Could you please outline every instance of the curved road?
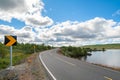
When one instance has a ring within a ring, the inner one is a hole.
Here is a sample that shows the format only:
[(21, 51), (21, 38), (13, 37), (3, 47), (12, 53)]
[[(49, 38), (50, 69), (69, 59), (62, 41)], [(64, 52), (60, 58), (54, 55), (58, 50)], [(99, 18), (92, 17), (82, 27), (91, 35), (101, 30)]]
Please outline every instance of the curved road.
[(40, 59), (42, 62), (44, 66), (47, 70), (54, 80), (120, 80), (120, 72), (119, 72), (109, 69), (94, 65), (88, 63), (75, 59), (73, 59), (68, 57), (62, 56), (64, 55), (57, 54), (57, 50), (59, 49), (52, 49), (54, 50), (50, 50), (40, 53), (39, 58), (40, 56)]

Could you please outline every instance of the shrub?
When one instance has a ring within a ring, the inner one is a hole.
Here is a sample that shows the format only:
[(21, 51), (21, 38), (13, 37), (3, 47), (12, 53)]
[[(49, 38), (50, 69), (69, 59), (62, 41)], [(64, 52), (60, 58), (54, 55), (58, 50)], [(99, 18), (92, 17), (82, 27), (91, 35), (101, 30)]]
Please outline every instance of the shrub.
[(76, 58), (83, 56), (86, 56), (88, 51), (87, 50), (86, 48), (74, 47), (71, 46), (67, 47), (61, 47), (61, 51), (62, 49), (61, 53), (62, 51), (63, 55)]

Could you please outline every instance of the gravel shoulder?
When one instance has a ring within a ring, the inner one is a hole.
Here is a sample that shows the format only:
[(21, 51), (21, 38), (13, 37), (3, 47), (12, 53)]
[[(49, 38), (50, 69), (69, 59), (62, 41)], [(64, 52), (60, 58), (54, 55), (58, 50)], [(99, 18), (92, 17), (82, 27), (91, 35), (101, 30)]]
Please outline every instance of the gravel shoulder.
[(10, 70), (11, 69), (5, 69), (0, 71), (0, 80), (49, 80), (47, 76), (44, 68), (39, 58), (39, 54), (35, 53), (37, 54), (33, 54), (25, 60), (25, 62), (19, 65), (14, 66), (14, 68)]

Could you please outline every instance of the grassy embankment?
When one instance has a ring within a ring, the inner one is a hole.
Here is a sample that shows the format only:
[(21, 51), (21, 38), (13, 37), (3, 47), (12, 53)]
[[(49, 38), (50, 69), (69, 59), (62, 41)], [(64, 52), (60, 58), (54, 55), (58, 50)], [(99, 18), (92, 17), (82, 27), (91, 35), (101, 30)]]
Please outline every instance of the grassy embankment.
[(84, 56), (90, 55), (90, 52), (93, 51), (105, 51), (107, 49), (120, 49), (120, 44), (107, 44), (103, 45), (90, 45), (79, 47), (74, 47), (70, 46), (66, 47), (61, 47), (61, 48), (60, 52), (64, 55), (70, 57), (78, 58)]
[[(49, 46), (45, 46), (44, 44), (40, 45), (30, 44), (19, 44), (18, 42), (17, 46), (13, 46), (13, 57), (12, 55), (13, 59), (13, 65), (19, 64), (25, 61), (27, 57), (31, 55), (33, 52), (34, 54), (34, 49), (35, 47), (35, 52), (39, 52), (45, 50), (51, 49), (51, 47)], [(10, 63), (10, 56), (9, 47), (7, 47), (1, 43), (0, 44), (0, 70), (5, 68), (9, 67)]]

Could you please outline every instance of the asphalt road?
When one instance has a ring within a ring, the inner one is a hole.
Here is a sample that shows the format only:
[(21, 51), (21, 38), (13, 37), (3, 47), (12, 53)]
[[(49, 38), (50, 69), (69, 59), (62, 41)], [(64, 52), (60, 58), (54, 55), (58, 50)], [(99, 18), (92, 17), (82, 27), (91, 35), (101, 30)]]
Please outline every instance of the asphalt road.
[(109, 69), (102, 67), (90, 64), (90, 63), (85, 62), (75, 59), (70, 58), (59, 54), (57, 54), (57, 49), (52, 49), (54, 50), (49, 50), (41, 53), (39, 56), (44, 66), (47, 70), (50, 75), (51, 75), (54, 80), (120, 80), (120, 72)]

